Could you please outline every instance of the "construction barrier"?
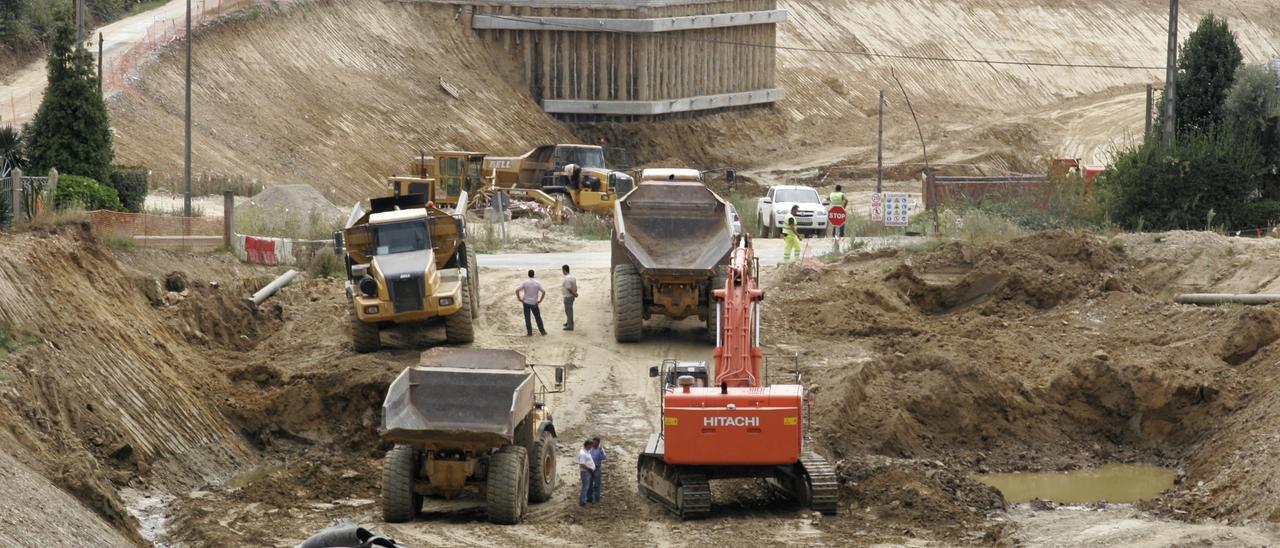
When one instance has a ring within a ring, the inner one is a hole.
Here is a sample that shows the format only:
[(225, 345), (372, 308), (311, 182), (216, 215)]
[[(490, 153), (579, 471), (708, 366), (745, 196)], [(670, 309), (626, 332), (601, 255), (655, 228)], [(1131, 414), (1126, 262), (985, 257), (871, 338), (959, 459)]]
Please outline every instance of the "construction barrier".
[(129, 238), (139, 245), (177, 250), (212, 251), (222, 246), (224, 242), (224, 220), (220, 217), (189, 217), (98, 210), (89, 212), (89, 222), (95, 235), (108, 235), (119, 238)]
[(333, 242), (329, 240), (306, 240), (252, 236), (241, 234), (232, 234), (233, 250), (239, 259), (246, 262), (271, 266), (309, 264), (319, 253), (333, 253)]

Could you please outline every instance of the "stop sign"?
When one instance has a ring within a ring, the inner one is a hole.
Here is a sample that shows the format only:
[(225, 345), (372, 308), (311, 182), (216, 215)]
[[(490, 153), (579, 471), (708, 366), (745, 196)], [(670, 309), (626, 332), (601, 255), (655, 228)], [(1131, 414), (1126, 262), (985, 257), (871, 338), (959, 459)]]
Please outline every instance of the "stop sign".
[(845, 208), (841, 206), (831, 206), (828, 212), (828, 218), (831, 225), (838, 227), (843, 226), (847, 219), (847, 214)]

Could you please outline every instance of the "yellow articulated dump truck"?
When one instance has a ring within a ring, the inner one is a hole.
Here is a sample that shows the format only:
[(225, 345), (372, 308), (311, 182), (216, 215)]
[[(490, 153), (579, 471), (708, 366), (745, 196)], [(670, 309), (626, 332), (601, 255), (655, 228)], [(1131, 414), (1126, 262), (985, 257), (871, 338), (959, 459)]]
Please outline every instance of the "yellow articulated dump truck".
[(389, 387), (384, 403), (382, 439), (395, 445), (384, 458), (381, 499), (385, 522), (407, 522), (418, 516), (426, 496), (453, 499), (481, 491), (490, 522), (516, 525), (524, 519), (529, 504), (551, 501), (557, 485), (557, 433), (546, 395), (563, 391), (564, 367), (555, 367), (555, 386), (548, 388), (521, 354), (508, 350), (434, 348), (422, 353), (419, 364), (403, 371)]
[(494, 186), (498, 188), (538, 190), (552, 197), (559, 197), (567, 206), (606, 217), (610, 214), (617, 199), (629, 192), (634, 185), (632, 177), (620, 171), (613, 171), (606, 166), (604, 148), (599, 146), (575, 144), (542, 145), (519, 157), (485, 157), (484, 162), (484, 173), (494, 175)]
[(615, 339), (620, 342), (635, 342), (641, 338), (643, 322), (658, 314), (676, 320), (695, 317), (706, 322), (708, 339), (715, 342), (717, 317), (712, 290), (725, 287), (726, 265), (732, 245), (732, 223), (726, 202), (700, 182), (664, 177), (660, 179), (642, 182), (615, 205), (611, 258), (612, 269), (612, 298)]
[(372, 199), (367, 212), (357, 203), (345, 229), (334, 238), (340, 252), (345, 255), (348, 278), (346, 289), (352, 307), (351, 328), (354, 349), (358, 352), (373, 352), (381, 347), (381, 329), (396, 325), (426, 325), (443, 322), (448, 344), (466, 344), (474, 340), (472, 321), (478, 309), (478, 268), (474, 252), (466, 246), (464, 214), (468, 197), (464, 191), (456, 208), (445, 208), (430, 202), (431, 194), (410, 194)]

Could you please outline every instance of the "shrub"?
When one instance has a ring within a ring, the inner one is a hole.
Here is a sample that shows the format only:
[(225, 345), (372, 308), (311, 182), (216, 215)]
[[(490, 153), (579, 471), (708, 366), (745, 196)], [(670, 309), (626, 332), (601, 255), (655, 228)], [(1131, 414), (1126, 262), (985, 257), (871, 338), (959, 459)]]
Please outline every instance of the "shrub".
[(0, 196), (0, 229), (6, 229), (11, 228), (12, 218), (12, 209), (9, 205), (9, 196)]
[(572, 234), (581, 239), (588, 240), (607, 240), (611, 238), (612, 234), (612, 225), (610, 220), (600, 216), (588, 213), (579, 213), (573, 217), (564, 225)]
[(139, 167), (127, 167), (113, 166), (108, 184), (116, 191), (125, 210), (132, 212), (142, 212), (148, 190), (148, 169)]
[(123, 207), (115, 190), (92, 179), (71, 175), (61, 175), (54, 196), (54, 207), (58, 209), (64, 209), (78, 204), (88, 210), (107, 209), (105, 210), (122, 211)]
[(342, 260), (335, 253), (319, 251), (312, 259), (308, 269), (312, 277), (317, 278), (335, 278), (345, 274), (345, 266)]
[(1260, 200), (1251, 202), (1243, 206), (1234, 225), (1235, 229), (1267, 228), (1280, 225), (1280, 200)]
[(1156, 230), (1204, 227), (1211, 210), (1219, 223), (1231, 227), (1239, 226), (1246, 216), (1244, 205), (1259, 192), (1264, 162), (1257, 140), (1228, 129), (1216, 128), (1178, 136), (1173, 150), (1166, 150), (1160, 140), (1153, 139), (1118, 154), (1115, 162), (1097, 182), (1107, 213), (1114, 222), (1126, 228), (1144, 228)]

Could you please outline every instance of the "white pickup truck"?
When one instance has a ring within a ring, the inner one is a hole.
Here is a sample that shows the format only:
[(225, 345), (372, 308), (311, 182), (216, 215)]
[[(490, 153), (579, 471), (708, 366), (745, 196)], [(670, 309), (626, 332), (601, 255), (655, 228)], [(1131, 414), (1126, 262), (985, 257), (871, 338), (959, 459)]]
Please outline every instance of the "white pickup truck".
[(802, 235), (824, 235), (827, 229), (827, 209), (817, 191), (811, 187), (801, 186), (774, 186), (769, 188), (765, 197), (759, 199), (757, 207), (757, 233), (761, 238), (781, 237), (783, 225), (792, 206), (800, 206), (796, 217), (797, 227)]

